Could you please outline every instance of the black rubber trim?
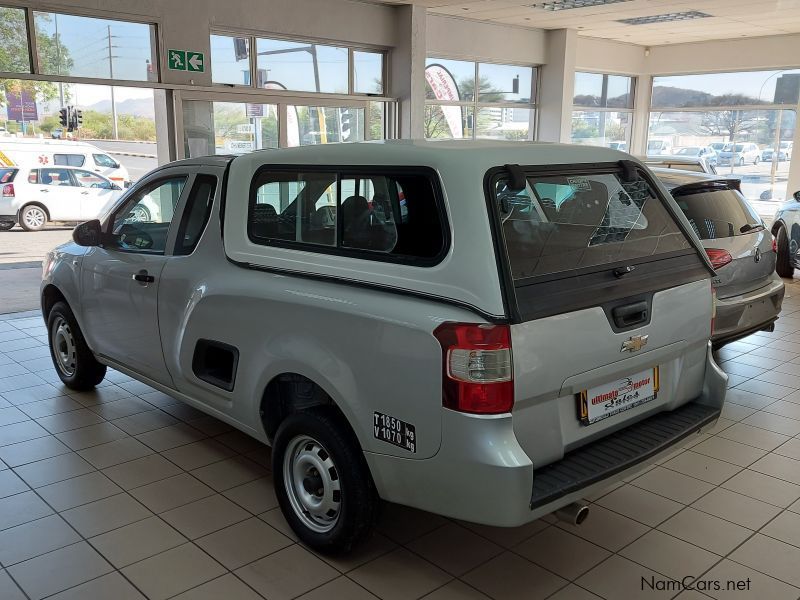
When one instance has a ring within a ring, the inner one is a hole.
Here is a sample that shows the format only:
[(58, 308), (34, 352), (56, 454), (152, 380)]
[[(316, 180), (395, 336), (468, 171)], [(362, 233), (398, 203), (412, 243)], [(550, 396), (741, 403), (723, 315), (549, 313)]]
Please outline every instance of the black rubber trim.
[(735, 331), (719, 337), (712, 337), (711, 340), (714, 351), (719, 349), (726, 344), (733, 342), (748, 336), (756, 332), (761, 331), (773, 324), (780, 318), (776, 316), (765, 321), (760, 324), (744, 330)]
[(531, 505), (531, 509), (541, 507), (638, 464), (666, 449), (717, 418), (722, 410), (693, 401), (672, 411), (659, 413), (566, 454), (562, 460), (535, 470)]

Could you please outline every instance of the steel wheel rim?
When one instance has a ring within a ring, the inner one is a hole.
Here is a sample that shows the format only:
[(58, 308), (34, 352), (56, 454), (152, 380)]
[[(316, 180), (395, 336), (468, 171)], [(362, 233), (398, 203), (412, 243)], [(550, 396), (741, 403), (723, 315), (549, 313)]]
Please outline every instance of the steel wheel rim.
[(27, 225), (33, 228), (37, 228), (42, 226), (45, 221), (45, 213), (40, 209), (35, 207), (29, 209), (25, 211), (24, 220)]
[(296, 436), (288, 444), (283, 463), (283, 472), (284, 484), (292, 509), (306, 527), (317, 533), (325, 533), (331, 531), (338, 522), (341, 511), (341, 488), (338, 470), (329, 453), (320, 442), (308, 436)]
[(131, 220), (134, 222), (144, 222), (148, 220), (150, 216), (148, 211), (143, 207), (136, 205), (131, 214)]
[(70, 377), (74, 375), (77, 364), (77, 354), (74, 337), (70, 327), (66, 320), (62, 317), (57, 317), (53, 324), (52, 342), (51, 343), (56, 365), (65, 376)]

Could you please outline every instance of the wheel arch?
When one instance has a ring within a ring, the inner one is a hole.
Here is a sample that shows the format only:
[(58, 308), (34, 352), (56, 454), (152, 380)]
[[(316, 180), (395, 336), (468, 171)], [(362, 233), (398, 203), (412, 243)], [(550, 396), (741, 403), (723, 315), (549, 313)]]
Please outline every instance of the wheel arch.
[(43, 316), (46, 322), (53, 307), (57, 302), (62, 301), (69, 306), (69, 302), (61, 291), (56, 285), (49, 283), (44, 288), (41, 293), (41, 307)]
[(271, 444), (281, 423), (290, 415), (296, 412), (319, 406), (328, 406), (336, 410), (347, 425), (354, 441), (361, 447), (358, 437), (350, 420), (328, 391), (321, 385), (307, 376), (296, 372), (286, 371), (272, 377), (263, 389), (259, 405), (259, 412), (264, 431)]
[(782, 219), (778, 219), (773, 223), (770, 231), (771, 231), (772, 235), (777, 236), (777, 234), (780, 228), (782, 228), (786, 229), (786, 226)]

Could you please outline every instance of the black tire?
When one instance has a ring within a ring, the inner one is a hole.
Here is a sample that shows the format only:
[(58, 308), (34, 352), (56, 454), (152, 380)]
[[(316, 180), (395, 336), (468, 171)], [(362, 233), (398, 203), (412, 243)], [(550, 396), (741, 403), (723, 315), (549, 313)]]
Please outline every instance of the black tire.
[(792, 278), (794, 274), (794, 268), (792, 265), (789, 252), (789, 245), (786, 230), (782, 225), (778, 229), (776, 237), (777, 252), (776, 271), (779, 276), (787, 278)]
[(14, 222), (0, 222), (0, 231), (7, 231), (11, 229), (12, 229), (15, 224)]
[(76, 320), (69, 306), (64, 302), (57, 302), (50, 311), (47, 319), (49, 347), (52, 360), (57, 373), (64, 384), (71, 389), (81, 391), (90, 390), (102, 381), (105, 376), (107, 368), (96, 360), (92, 352), (88, 347)]
[(738, 166), (744, 166), (745, 162), (744, 157), (740, 157), (740, 158), (738, 162)]
[[(334, 407), (322, 406), (294, 413), (287, 417), (279, 427), (273, 443), (272, 460), (275, 492), (283, 514), (298, 537), (308, 546), (324, 553), (333, 554), (345, 553), (369, 536), (377, 518), (379, 500), (364, 456), (347, 422)], [(305, 466), (296, 467), (304, 455), (311, 461), (322, 460), (329, 475), (327, 483), (322, 481), (313, 467), (302, 483), (307, 497), (324, 502), (327, 496), (336, 500), (336, 487), (338, 483), (338, 501), (334, 523), (321, 523), (309, 512), (304, 514), (302, 502), (295, 493), (291, 473), (308, 471)], [(313, 525), (331, 528), (323, 531), (313, 529)], [(306, 486), (319, 486), (313, 493)]]
[(19, 217), (19, 223), (22, 228), (27, 231), (40, 231), (45, 227), (48, 218), (47, 211), (39, 205), (32, 204), (24, 207), (21, 211)]

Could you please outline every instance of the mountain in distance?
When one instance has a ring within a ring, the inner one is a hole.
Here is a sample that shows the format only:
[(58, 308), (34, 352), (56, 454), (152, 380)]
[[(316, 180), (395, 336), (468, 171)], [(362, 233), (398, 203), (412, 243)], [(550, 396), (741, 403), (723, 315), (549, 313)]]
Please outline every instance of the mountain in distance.
[[(150, 118), (155, 118), (154, 103), (153, 99), (145, 98), (132, 98), (116, 102), (117, 113)], [(84, 110), (91, 110), (103, 113), (111, 113), (111, 101), (110, 100), (102, 100), (93, 104), (84, 106)]]

